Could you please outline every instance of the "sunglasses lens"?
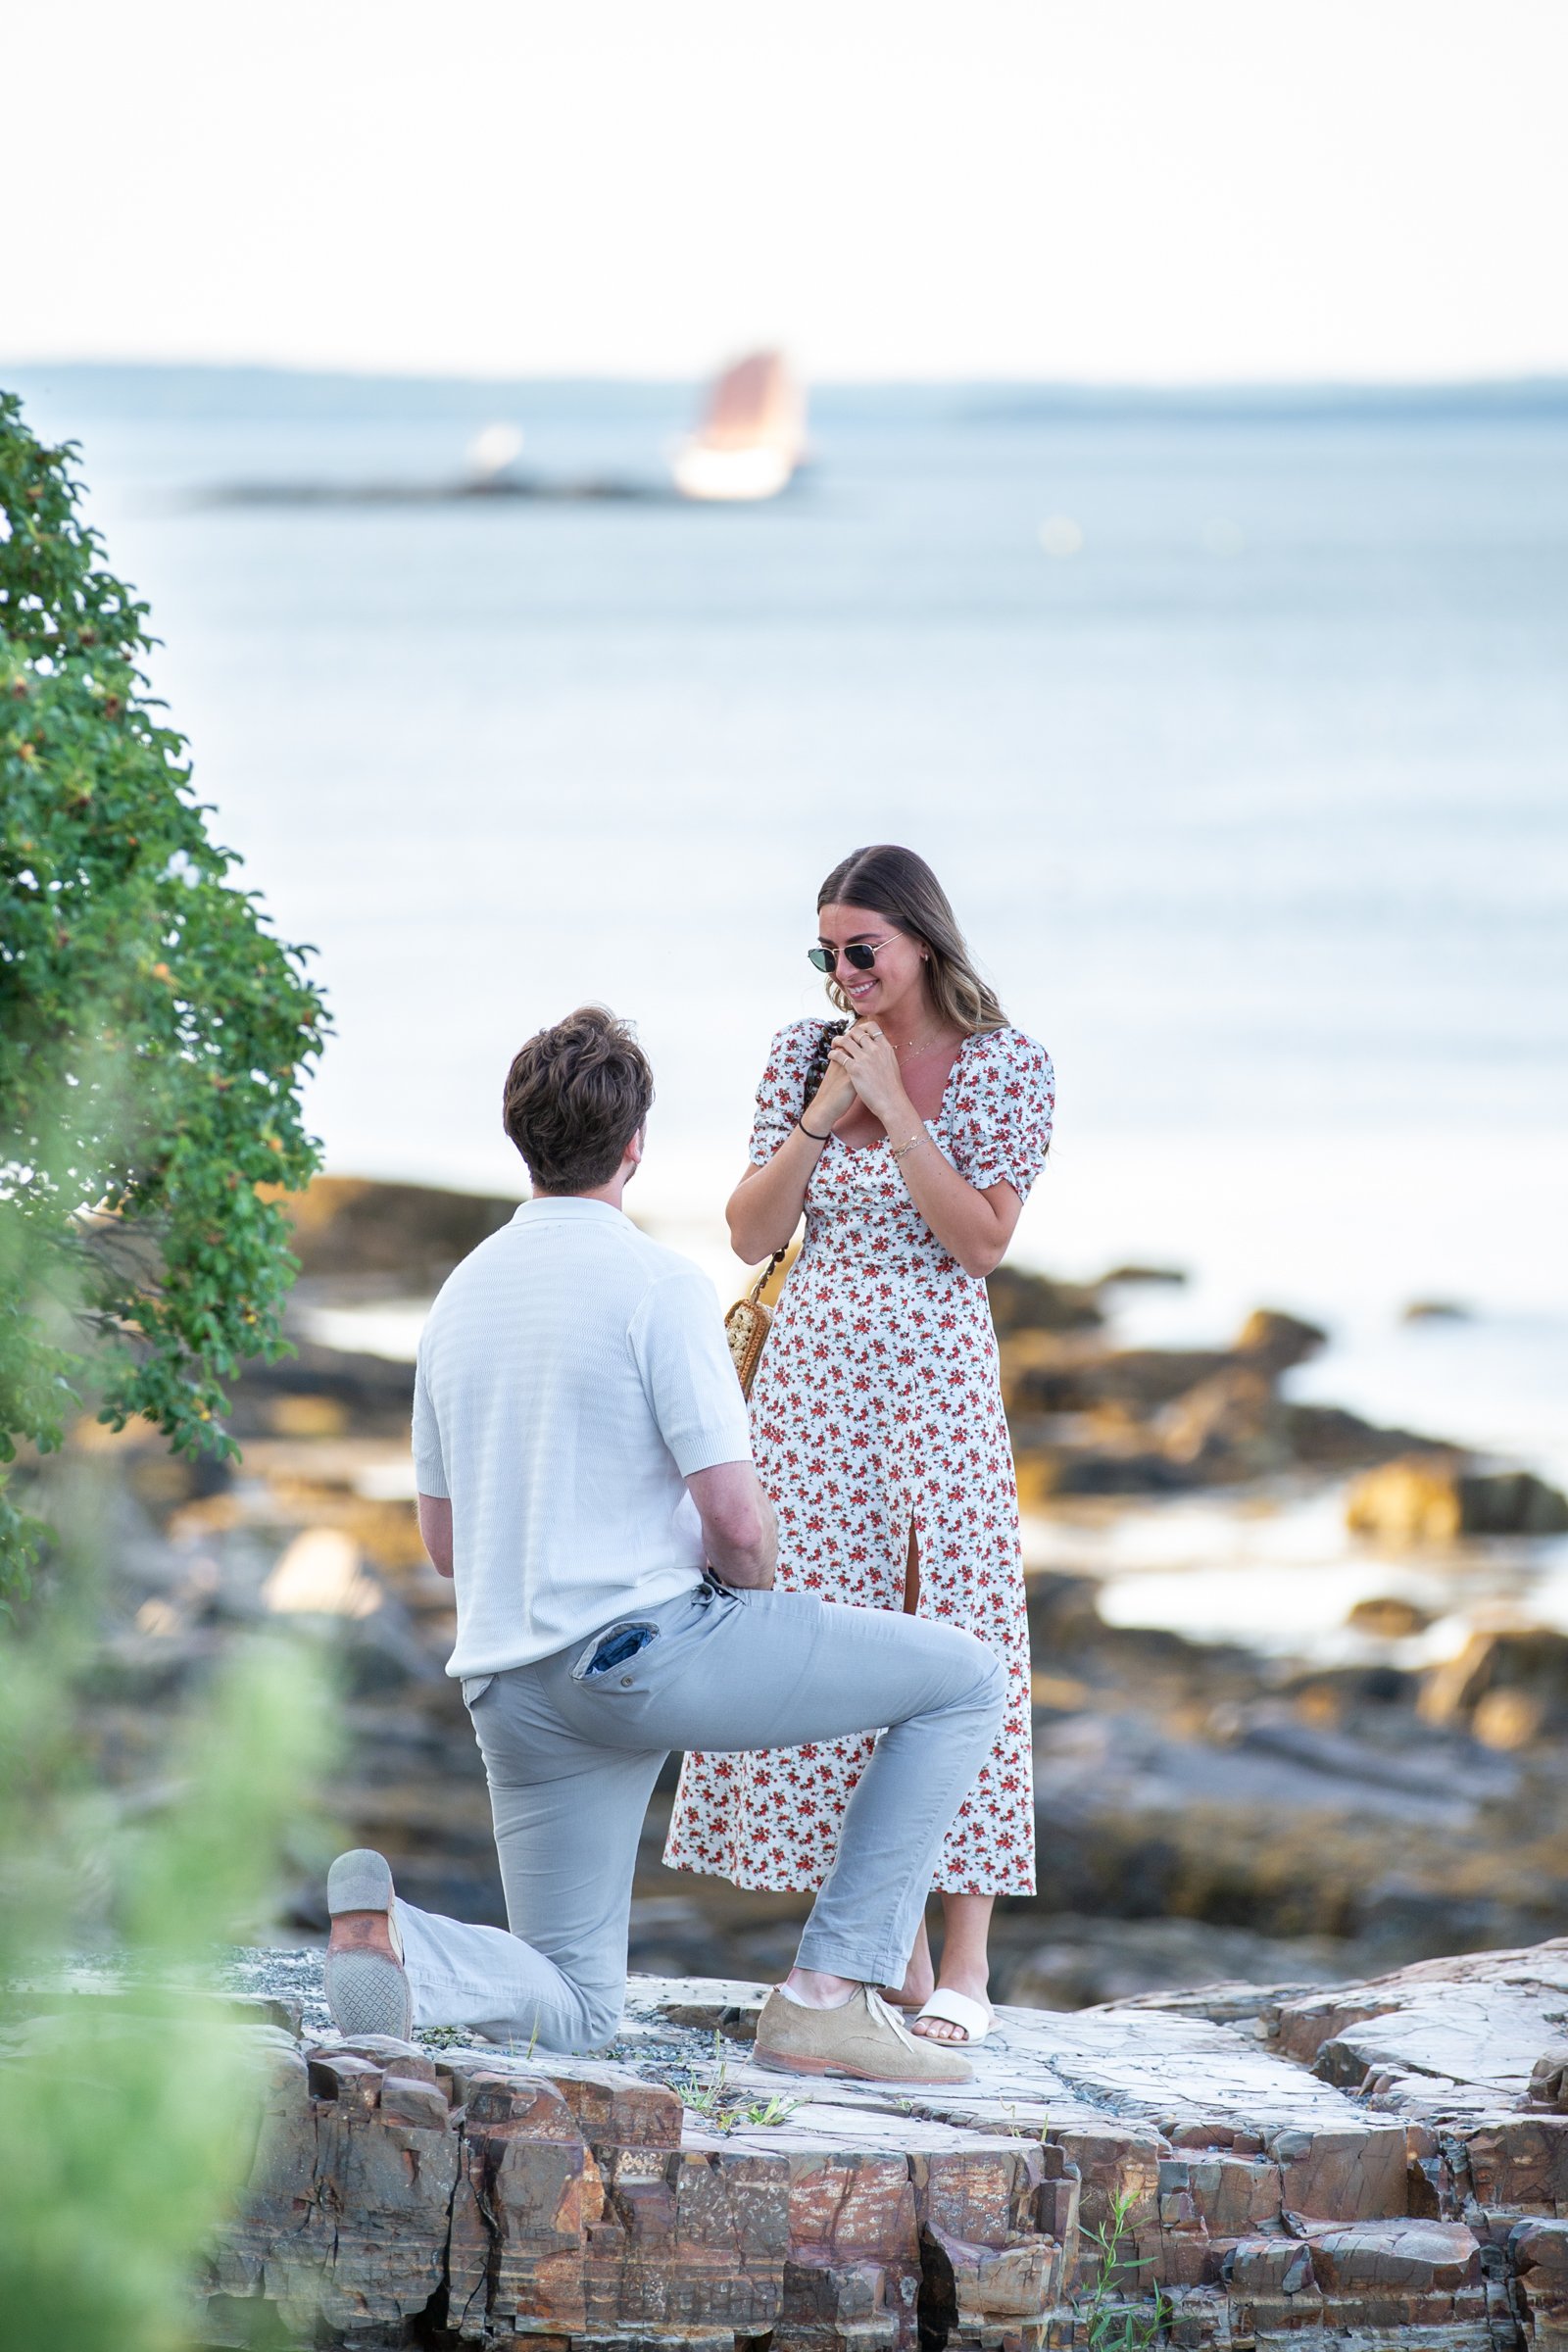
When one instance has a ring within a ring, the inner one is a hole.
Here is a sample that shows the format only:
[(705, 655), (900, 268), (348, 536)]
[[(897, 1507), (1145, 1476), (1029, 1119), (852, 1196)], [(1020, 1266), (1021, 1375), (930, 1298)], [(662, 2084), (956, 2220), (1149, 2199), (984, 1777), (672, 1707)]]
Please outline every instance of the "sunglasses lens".
[(815, 946), (808, 951), (809, 960), (816, 969), (825, 974), (831, 974), (836, 965), (836, 956), (833, 950)]
[(844, 952), (848, 960), (855, 969), (864, 971), (873, 969), (876, 950), (871, 946), (863, 943), (858, 943), (847, 947)]

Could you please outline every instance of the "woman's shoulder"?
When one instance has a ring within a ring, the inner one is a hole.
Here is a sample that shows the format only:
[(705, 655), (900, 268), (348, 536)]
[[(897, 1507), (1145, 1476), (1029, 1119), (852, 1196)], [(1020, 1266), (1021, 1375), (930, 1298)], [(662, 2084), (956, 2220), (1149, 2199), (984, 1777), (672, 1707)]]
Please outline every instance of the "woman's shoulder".
[(1021, 1079), (1031, 1077), (1050, 1083), (1054, 1072), (1051, 1054), (1044, 1046), (1021, 1030), (1011, 1026), (972, 1034), (961, 1050), (964, 1066), (978, 1075), (1007, 1076)]
[(1022, 1031), (1008, 1026), (971, 1036), (959, 1062), (953, 1131), (960, 1171), (982, 1192), (999, 1182), (1009, 1183), (1021, 1200), (1027, 1198), (1049, 1152), (1054, 1117), (1054, 1084), (1051, 1057), (1043, 1046)]

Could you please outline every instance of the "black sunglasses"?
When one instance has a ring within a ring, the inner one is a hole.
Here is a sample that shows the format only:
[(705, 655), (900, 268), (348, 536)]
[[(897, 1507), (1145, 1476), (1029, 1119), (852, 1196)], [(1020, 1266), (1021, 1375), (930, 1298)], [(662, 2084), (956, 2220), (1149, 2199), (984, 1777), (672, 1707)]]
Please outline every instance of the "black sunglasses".
[(820, 945), (808, 950), (808, 959), (822, 973), (831, 975), (836, 969), (841, 953), (852, 968), (860, 971), (870, 970), (881, 948), (893, 943), (889, 937), (875, 943), (857, 942), (849, 945), (841, 951)]

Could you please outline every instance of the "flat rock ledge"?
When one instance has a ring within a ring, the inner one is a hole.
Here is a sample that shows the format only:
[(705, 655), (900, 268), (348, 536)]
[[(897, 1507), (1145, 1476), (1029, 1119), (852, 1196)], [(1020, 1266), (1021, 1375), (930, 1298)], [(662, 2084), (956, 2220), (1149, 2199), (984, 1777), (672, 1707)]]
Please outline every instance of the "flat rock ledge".
[(561, 2059), (520, 2049), (301, 2036), (285, 2004), (255, 2029), (270, 2069), (267, 2111), (243, 2203), (202, 2278), (207, 2342), (514, 2347), (553, 2352), (1105, 2352), (1146, 2345), (1568, 2352), (1568, 1938), (1522, 1950), (1428, 1963), (1370, 1983), (1326, 1988), (1222, 1986), (1070, 2013), (1006, 2008), (968, 2087), (944, 2095), (846, 2082), (810, 2084), (758, 2068), (748, 2047), (761, 1987), (712, 1980), (634, 1980), (625, 2027), (610, 2059)]

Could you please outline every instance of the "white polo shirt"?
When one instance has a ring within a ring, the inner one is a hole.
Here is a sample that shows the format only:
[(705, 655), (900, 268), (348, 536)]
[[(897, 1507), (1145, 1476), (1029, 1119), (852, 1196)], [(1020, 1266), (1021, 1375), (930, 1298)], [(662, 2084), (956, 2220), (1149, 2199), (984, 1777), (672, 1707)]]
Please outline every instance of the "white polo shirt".
[(700, 1580), (706, 1555), (699, 1517), (682, 1481), (697, 1470), (751, 1458), (747, 1413), (710, 1283), (684, 1257), (645, 1238), (620, 1210), (604, 1201), (571, 1197), (532, 1199), (454, 1270), (435, 1300), (418, 1346), (413, 1448), (419, 1492), (452, 1498), (458, 1641), (446, 1671), (464, 1679), (551, 1655), (624, 1613), (671, 1598)]

